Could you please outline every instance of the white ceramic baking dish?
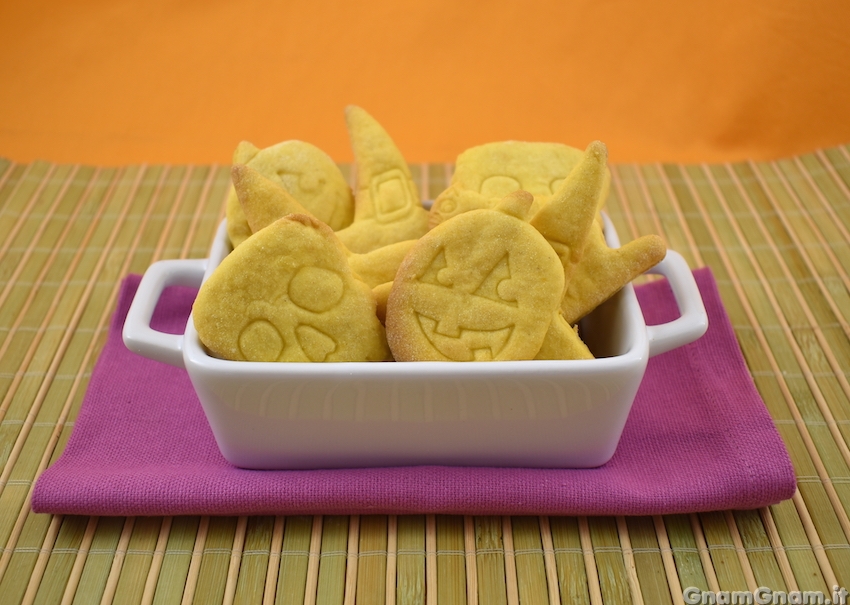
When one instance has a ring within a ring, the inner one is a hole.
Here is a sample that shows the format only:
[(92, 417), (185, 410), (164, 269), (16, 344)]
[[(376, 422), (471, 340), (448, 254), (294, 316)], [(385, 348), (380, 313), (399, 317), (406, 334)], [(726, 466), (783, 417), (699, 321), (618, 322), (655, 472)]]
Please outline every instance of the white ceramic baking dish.
[[(164, 260), (151, 265), (143, 277), (128, 314), (123, 333), (125, 345), (135, 353), (186, 369), (224, 457), (235, 466), (258, 469), (293, 469), (417, 465), (448, 465), (574, 468), (601, 466), (613, 456), (650, 357), (698, 339), (707, 329), (707, 317), (697, 286), (684, 259), (672, 250), (652, 272), (667, 276), (682, 315), (666, 325), (646, 326), (631, 284), (581, 322), (581, 335), (598, 359), (559, 361), (358, 363), (279, 363), (226, 361), (209, 356), (200, 342), (190, 317), (183, 335), (162, 334), (149, 328), (151, 316), (164, 288), (171, 285), (199, 286), (230, 251), (224, 222), (219, 228), (208, 260)], [(614, 227), (606, 218), (605, 234), (610, 247), (620, 246)]]

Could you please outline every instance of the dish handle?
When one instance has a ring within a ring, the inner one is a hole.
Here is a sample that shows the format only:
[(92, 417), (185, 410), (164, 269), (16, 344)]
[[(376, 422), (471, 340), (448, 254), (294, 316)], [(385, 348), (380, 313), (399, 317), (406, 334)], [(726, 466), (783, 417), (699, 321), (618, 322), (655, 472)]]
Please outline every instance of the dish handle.
[(148, 358), (164, 362), (177, 367), (184, 368), (183, 353), (183, 335), (163, 333), (150, 328), (150, 323), (157, 303), (166, 287), (171, 286), (184, 286), (197, 287), (201, 285), (207, 264), (207, 259), (182, 259), (180, 260), (164, 260), (153, 263), (144, 274), (128, 311), (122, 334), (125, 345), (129, 350)]
[(665, 276), (669, 283), (680, 311), (680, 316), (671, 322), (646, 327), (649, 343), (649, 357), (657, 355), (694, 341), (699, 338), (706, 332), (708, 325), (707, 314), (699, 290), (692, 273), (683, 257), (675, 251), (668, 250), (664, 259), (648, 272)]

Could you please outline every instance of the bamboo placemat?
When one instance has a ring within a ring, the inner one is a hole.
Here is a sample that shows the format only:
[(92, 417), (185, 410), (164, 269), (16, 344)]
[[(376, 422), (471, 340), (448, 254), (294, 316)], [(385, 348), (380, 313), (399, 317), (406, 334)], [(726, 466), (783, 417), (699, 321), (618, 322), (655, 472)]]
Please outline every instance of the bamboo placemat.
[[(60, 454), (73, 427), (97, 354), (102, 347), (121, 278), (129, 272), (141, 273), (157, 259), (206, 256), (230, 181), (228, 166), (131, 166), (115, 168), (0, 162), (0, 461), (0, 603), (377, 603), (555, 605), (562, 603), (683, 603), (682, 589), (693, 586), (705, 591), (821, 591), (830, 598), (833, 586), (850, 587), (850, 385), (847, 373), (850, 363), (850, 151), (843, 146), (776, 162), (705, 165), (615, 165), (608, 210), (623, 240), (658, 232), (695, 267), (711, 266), (752, 375), (787, 445), (798, 474), (799, 490), (793, 499), (761, 510), (650, 517), (516, 517), (384, 516), (105, 518), (38, 515), (30, 512), (29, 499), (35, 478)], [(423, 198), (433, 198), (448, 184), (451, 165), (412, 165)]]

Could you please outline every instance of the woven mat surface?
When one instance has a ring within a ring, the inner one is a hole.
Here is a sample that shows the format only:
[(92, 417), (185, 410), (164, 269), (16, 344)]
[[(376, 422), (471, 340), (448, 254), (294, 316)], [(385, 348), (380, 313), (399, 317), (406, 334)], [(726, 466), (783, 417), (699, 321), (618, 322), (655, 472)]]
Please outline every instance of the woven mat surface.
[[(704, 591), (821, 591), (830, 599), (833, 586), (850, 587), (850, 226), (850, 149), (839, 147), (774, 162), (703, 165), (615, 165), (607, 209), (623, 241), (648, 233), (658, 233), (694, 267), (711, 266), (751, 373), (789, 449), (800, 485), (793, 499), (760, 510), (657, 517), (515, 517), (363, 516), (108, 518), (37, 515), (30, 511), (29, 499), (35, 478), (60, 454), (71, 431), (107, 328), (122, 276), (142, 272), (156, 259), (205, 257), (216, 226), (223, 216), (229, 166), (131, 166), (112, 168), (0, 161), (0, 544), (0, 603), (407, 603), (436, 604), (681, 603), (689, 586)], [(423, 198), (435, 198), (452, 176), (450, 164), (412, 165)]]

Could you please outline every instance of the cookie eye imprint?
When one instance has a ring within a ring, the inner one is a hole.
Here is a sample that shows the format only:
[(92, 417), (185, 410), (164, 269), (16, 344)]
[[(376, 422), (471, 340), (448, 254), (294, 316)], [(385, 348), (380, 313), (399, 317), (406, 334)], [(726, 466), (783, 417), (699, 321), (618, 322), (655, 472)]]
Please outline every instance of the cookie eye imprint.
[(475, 290), (474, 295), (483, 297), (498, 303), (505, 304), (515, 307), (517, 306), (517, 294), (515, 290), (515, 284), (512, 282), (509, 261), (509, 255), (507, 252), (493, 267), (487, 274), (479, 287)]
[(566, 181), (566, 177), (561, 177), (555, 179), (551, 182), (549, 187), (552, 194), (556, 194)]
[(328, 356), (336, 350), (338, 345), (337, 341), (317, 328), (313, 326), (303, 324), (296, 327), (295, 332), (296, 338), (299, 346), (308, 359), (312, 362), (325, 362)]
[(284, 349), (284, 340), (279, 331), (272, 323), (265, 319), (258, 319), (249, 323), (240, 333), (238, 339), (239, 349), (246, 361), (262, 361), (279, 359)]
[(522, 189), (520, 182), (513, 177), (501, 175), (496, 175), (487, 178), (482, 182), (480, 190), (481, 195), (487, 198), (496, 198), (500, 199), (506, 195), (518, 190)]
[(345, 285), (342, 278), (334, 272), (320, 267), (310, 266), (304, 266), (297, 271), (290, 281), (288, 288), (288, 295), (291, 302), (301, 308), (314, 313), (324, 313), (335, 307), (343, 297)]

